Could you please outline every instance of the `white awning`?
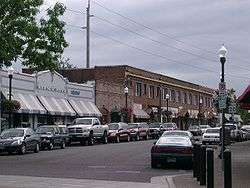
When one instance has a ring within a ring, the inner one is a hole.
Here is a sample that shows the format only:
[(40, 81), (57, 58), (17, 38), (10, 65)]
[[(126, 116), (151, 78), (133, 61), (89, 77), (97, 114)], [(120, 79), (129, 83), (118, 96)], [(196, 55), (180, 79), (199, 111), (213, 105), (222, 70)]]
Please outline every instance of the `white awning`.
[(48, 112), (48, 113), (52, 115), (69, 116), (75, 116), (76, 114), (74, 110), (72, 108), (68, 102), (66, 98), (60, 98), (45, 96), (38, 96), (38, 97), (40, 101), (44, 106)]
[[(46, 111), (37, 98), (34, 94), (30, 94), (26, 93), (27, 94), (22, 93), (12, 92), (12, 100), (15, 100), (19, 102), (21, 107), (20, 108), (17, 112), (18, 113), (38, 114), (46, 114), (47, 111)], [(6, 99), (9, 99), (9, 93), (7, 91), (3, 91), (3, 94)]]
[(142, 109), (134, 108), (133, 111), (133, 113), (136, 118), (148, 119), (151, 117)]
[(91, 116), (99, 117), (102, 116), (101, 112), (99, 110), (93, 102), (86, 101), (73, 99), (70, 99), (69, 102), (74, 109), (77, 113), (78, 115), (82, 117)]

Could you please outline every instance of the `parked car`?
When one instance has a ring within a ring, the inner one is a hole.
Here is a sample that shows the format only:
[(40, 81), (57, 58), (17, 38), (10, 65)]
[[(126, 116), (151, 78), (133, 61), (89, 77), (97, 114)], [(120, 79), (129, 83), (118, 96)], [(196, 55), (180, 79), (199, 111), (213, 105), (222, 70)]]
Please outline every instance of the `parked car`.
[(59, 134), (63, 137), (64, 137), (66, 145), (69, 145), (69, 135), (67, 125), (58, 125), (59, 129)]
[(166, 137), (168, 136), (163, 136), (159, 138), (159, 140), (152, 146), (151, 151), (151, 167), (153, 168), (157, 168), (158, 164), (165, 165), (163, 164), (174, 163), (184, 165), (190, 165), (189, 167), (193, 166), (192, 165), (193, 155), (193, 147), (192, 143), (188, 137), (184, 136), (183, 137), (179, 136), (172, 136)]
[(41, 149), (43, 150), (46, 148), (50, 150), (51, 150), (55, 147), (59, 147), (62, 149), (64, 149), (66, 145), (66, 139), (64, 135), (60, 134), (60, 131), (58, 126), (56, 125), (45, 125), (41, 126), (36, 129), (36, 133), (40, 135), (41, 139)]
[(108, 140), (111, 141), (118, 143), (121, 141), (125, 141), (129, 142), (130, 140), (130, 131), (128, 129), (128, 124), (121, 122), (119, 123), (112, 123), (108, 124), (109, 130), (108, 136)]
[(135, 140), (138, 141), (142, 138), (144, 138), (146, 141), (149, 137), (149, 127), (147, 123), (129, 123), (129, 125), (130, 137)]
[(160, 127), (160, 133), (162, 134), (166, 131), (170, 131), (177, 130), (177, 125), (174, 123), (171, 122), (167, 123), (163, 123)]
[(243, 132), (243, 139), (246, 140), (250, 140), (250, 125), (245, 125), (241, 127), (241, 131)]
[(209, 125), (201, 125), (199, 126), (201, 130), (201, 134), (204, 134), (206, 131), (206, 129), (211, 128)]
[(230, 129), (230, 135), (232, 140), (237, 141), (242, 141), (243, 139), (243, 133), (240, 129), (240, 127), (236, 124), (230, 123), (226, 123), (225, 126), (226, 127)]
[(20, 154), (24, 154), (28, 151), (33, 151), (36, 153), (38, 153), (40, 148), (40, 138), (32, 129), (28, 128), (15, 128), (11, 129), (8, 129), (3, 131), (0, 136), (0, 151), (5, 151), (9, 153), (10, 155), (12, 152), (16, 152)]
[(209, 144), (216, 144), (220, 143), (220, 129), (222, 128), (218, 127), (215, 127), (217, 128), (208, 128), (204, 134), (203, 133), (202, 140), (202, 144), (204, 144), (204, 145), (208, 143)]
[(160, 131), (161, 125), (161, 123), (160, 122), (156, 122), (154, 123), (150, 123), (149, 126), (149, 135), (150, 137), (155, 139), (160, 137), (161, 133)]
[(201, 128), (197, 125), (190, 125), (188, 129), (194, 136), (198, 136), (202, 134), (202, 132)]
[(92, 117), (88, 117), (84, 118), (78, 118), (74, 120), (71, 126), (68, 126), (70, 144), (72, 142), (80, 142), (83, 146), (87, 140), (88, 144), (89, 145), (93, 145), (95, 140), (100, 140), (105, 144), (109, 143), (108, 142), (108, 134), (109, 130), (108, 125), (101, 125), (101, 124), (98, 118)]
[(170, 137), (168, 136), (172, 136), (177, 137), (177, 136), (184, 137), (188, 137), (191, 141), (193, 144), (196, 140), (197, 141), (194, 137), (190, 131), (175, 130), (173, 131), (165, 131), (162, 135), (162, 137), (166, 136)]

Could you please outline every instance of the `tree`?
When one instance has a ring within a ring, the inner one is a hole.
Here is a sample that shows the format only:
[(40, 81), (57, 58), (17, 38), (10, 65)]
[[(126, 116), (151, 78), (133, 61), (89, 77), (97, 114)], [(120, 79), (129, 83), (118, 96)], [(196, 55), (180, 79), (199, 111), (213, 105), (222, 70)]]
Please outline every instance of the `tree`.
[(35, 32), (37, 28), (36, 25), (36, 21), (35, 17), (38, 11), (38, 7), (43, 4), (43, 0), (30, 0), (26, 1), (22, 0), (1, 0), (0, 3), (0, 61), (0, 69), (3, 66), (9, 66), (11, 63), (11, 61), (15, 61), (20, 56), (21, 56), (27, 42), (27, 38), (31, 32)]
[(30, 34), (28, 40), (27, 47), (24, 51), (23, 56), (24, 60), (23, 64), (28, 67), (36, 71), (39, 71), (48, 69), (52, 71), (54, 70), (58, 70), (60, 64), (62, 53), (63, 55), (64, 50), (68, 45), (64, 37), (65, 31), (64, 27), (65, 23), (58, 18), (63, 15), (65, 11), (66, 7), (60, 3), (56, 3), (55, 6), (47, 11), (48, 20), (41, 19), (36, 31), (34, 29)]
[(68, 58), (61, 58), (61, 59), (58, 65), (60, 70), (63, 69), (69, 69), (76, 68), (78, 67), (74, 65), (69, 63), (70, 59)]

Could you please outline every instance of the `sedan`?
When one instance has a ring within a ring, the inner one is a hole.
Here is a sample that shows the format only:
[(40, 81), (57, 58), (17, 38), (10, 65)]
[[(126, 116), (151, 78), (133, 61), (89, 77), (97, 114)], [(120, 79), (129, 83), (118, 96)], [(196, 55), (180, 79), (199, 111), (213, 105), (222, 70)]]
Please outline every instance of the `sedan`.
[(220, 127), (215, 127), (217, 128), (208, 128), (204, 134), (203, 133), (202, 140), (202, 144), (204, 144), (204, 145), (208, 143), (209, 144), (216, 144), (220, 143)]
[(193, 146), (191, 141), (188, 137), (172, 136), (162, 136), (164, 137), (160, 137), (158, 141), (152, 146), (151, 151), (151, 167), (153, 168), (157, 168), (159, 163), (161, 165), (172, 163), (186, 165), (192, 165), (193, 155)]
[(130, 140), (130, 132), (128, 130), (128, 124), (120, 122), (121, 123), (112, 123), (108, 124), (109, 129), (108, 138), (109, 141), (113, 141), (117, 143), (119, 143), (121, 141), (125, 141), (129, 142)]
[(40, 142), (40, 138), (32, 129), (28, 128), (17, 128), (13, 129), (9, 129), (2, 132), (0, 136), (0, 151), (5, 151), (9, 153), (10, 155), (12, 152), (16, 152), (19, 154), (25, 154), (27, 150), (28, 151), (33, 151), (36, 153), (40, 152), (39, 151)]
[(197, 125), (191, 125), (188, 130), (195, 136), (198, 136), (202, 134), (202, 132), (201, 128)]
[(161, 135), (164, 136), (175, 136), (188, 137), (192, 142), (193, 143), (196, 141), (198, 141), (198, 139), (195, 139), (190, 131), (175, 130), (173, 131), (166, 131)]

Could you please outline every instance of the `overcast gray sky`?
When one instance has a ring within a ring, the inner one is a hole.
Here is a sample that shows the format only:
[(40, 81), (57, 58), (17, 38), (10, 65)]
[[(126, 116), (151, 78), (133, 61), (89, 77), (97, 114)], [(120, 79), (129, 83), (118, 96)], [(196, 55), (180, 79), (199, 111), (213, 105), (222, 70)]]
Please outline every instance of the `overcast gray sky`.
[[(249, 52), (250, 48), (250, 1), (244, 0), (145, 0), (91, 0), (91, 12), (94, 16), (91, 20), (91, 66), (99, 65), (112, 65), (125, 64), (170, 76), (214, 88), (218, 87), (220, 71), (220, 65), (218, 55), (218, 50), (224, 42), (228, 50), (228, 59), (226, 65), (226, 78), (227, 86), (235, 88), (240, 93), (246, 88), (250, 80)], [(65, 51), (64, 57), (70, 57), (70, 62), (78, 67), (85, 67), (86, 31), (74, 26), (85, 26), (85, 14), (87, 0), (59, 0), (69, 8), (62, 19), (68, 24), (67, 29), (66, 38), (70, 45)], [(141, 26), (110, 11), (112, 10), (148, 27), (148, 28)], [(57, 2), (54, 0), (45, 0), (46, 5), (42, 9), (42, 10)], [(98, 35), (96, 33), (100, 34), (119, 41), (111, 40)], [(101, 5), (111, 10), (108, 10), (98, 5)], [(115, 25), (122, 26), (123, 28), (115, 26)]]

